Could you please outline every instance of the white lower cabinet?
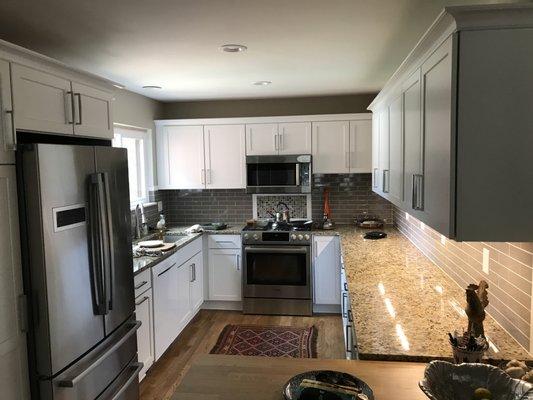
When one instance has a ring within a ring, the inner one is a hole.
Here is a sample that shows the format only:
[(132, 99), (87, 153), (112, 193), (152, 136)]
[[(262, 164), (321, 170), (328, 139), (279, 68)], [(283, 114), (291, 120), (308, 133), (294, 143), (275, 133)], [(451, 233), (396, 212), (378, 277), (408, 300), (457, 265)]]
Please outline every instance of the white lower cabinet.
[(194, 313), (199, 310), (204, 300), (204, 283), (203, 274), (204, 268), (203, 257), (203, 253), (198, 253), (188, 262), (190, 271), (190, 300), (191, 308)]
[(29, 399), (29, 387), (27, 365), (25, 325), (21, 316), (21, 311), (23, 291), (19, 236), (19, 227), (17, 199), (15, 165), (2, 165), (0, 169), (0, 302), (0, 383), (2, 399), (17, 400)]
[(340, 253), (338, 237), (334, 236), (313, 236), (313, 264), (314, 286), (314, 305), (335, 305), (339, 306), (341, 303), (341, 296), (339, 288), (340, 272)]
[(154, 324), (155, 356), (157, 360), (162, 355), (178, 334), (178, 295), (177, 291), (178, 285), (178, 267), (172, 255), (170, 258), (153, 267), (152, 271), (153, 275)]
[(241, 248), (236, 249), (209, 249), (209, 300), (230, 301), (242, 301), (242, 271)]
[(159, 359), (162, 355), (199, 310), (203, 302), (203, 263), (202, 242), (201, 238), (193, 241), (177, 251), (168, 258), (152, 268), (154, 326), (155, 360)]
[(135, 305), (135, 309), (136, 319), (142, 322), (142, 324), (137, 331), (138, 360), (144, 364), (142, 369), (139, 374), (139, 382), (143, 379), (146, 374), (146, 372), (151, 366), (155, 360), (154, 345), (153, 304), (152, 289), (148, 289), (136, 298)]

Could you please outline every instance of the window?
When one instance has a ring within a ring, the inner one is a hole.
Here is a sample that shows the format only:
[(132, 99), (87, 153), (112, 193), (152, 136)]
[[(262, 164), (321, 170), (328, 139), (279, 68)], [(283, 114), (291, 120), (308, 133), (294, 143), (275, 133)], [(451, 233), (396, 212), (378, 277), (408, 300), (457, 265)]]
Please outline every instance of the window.
[(146, 130), (137, 128), (115, 125), (114, 132), (113, 147), (127, 148), (130, 198), (130, 204), (135, 205), (139, 203), (143, 203), (148, 201), (148, 175), (149, 155), (151, 151), (150, 132)]

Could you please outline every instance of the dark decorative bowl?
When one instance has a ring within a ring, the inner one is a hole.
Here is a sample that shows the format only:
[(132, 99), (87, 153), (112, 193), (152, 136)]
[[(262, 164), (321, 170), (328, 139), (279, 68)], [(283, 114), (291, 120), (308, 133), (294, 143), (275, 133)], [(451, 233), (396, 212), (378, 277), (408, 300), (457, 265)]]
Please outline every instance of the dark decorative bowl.
[(286, 383), (283, 389), (284, 398), (287, 400), (311, 400), (315, 399), (332, 400), (356, 400), (357, 396), (336, 394), (316, 390), (312, 391), (300, 387), (301, 382), (305, 379), (315, 380), (327, 383), (353, 387), (359, 389), (363, 395), (370, 400), (374, 400), (373, 392), (369, 386), (363, 381), (352, 375), (346, 373), (334, 371), (320, 370), (322, 371), (311, 371), (300, 374), (293, 377)]
[(443, 361), (431, 361), (426, 368), (423, 380), (419, 382), (419, 386), (429, 399), (434, 400), (472, 400), (475, 389), (482, 387), (487, 389), (491, 392), (493, 400), (533, 400), (533, 385), (524, 381), (512, 378), (499, 368), (486, 364), (466, 363), (458, 365)]

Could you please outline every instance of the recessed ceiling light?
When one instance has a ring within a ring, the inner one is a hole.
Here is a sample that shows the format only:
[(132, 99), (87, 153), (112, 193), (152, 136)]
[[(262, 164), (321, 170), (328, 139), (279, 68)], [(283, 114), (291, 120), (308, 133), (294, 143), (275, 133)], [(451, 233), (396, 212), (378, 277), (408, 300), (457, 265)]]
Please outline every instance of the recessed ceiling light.
[(146, 89), (162, 89), (162, 87), (161, 86), (153, 85), (146, 85), (141, 88)]
[(226, 52), (233, 53), (243, 52), (247, 50), (247, 46), (239, 44), (225, 44), (220, 47), (222, 51)]
[(265, 81), (259, 81), (253, 82), (253, 85), (260, 86), (266, 86), (272, 84), (272, 83), (273, 82), (269, 81), (263, 80)]
[(120, 84), (113, 84), (113, 86), (119, 89), (125, 89), (125, 86)]

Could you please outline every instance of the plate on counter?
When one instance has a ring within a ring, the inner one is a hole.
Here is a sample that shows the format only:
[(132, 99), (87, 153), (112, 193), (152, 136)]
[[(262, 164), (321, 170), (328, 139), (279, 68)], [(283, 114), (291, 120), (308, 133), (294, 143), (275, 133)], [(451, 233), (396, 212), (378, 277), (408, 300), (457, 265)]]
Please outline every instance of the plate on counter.
[(146, 241), (142, 241), (137, 244), (141, 247), (148, 248), (155, 248), (160, 247), (164, 245), (164, 242), (161, 240), (148, 240)]
[[(306, 372), (295, 376), (286, 383), (283, 389), (283, 395), (286, 400), (375, 400), (371, 389), (365, 382), (354, 376), (343, 372), (323, 370)], [(323, 390), (308, 384), (316, 381), (330, 385), (331, 390)]]

